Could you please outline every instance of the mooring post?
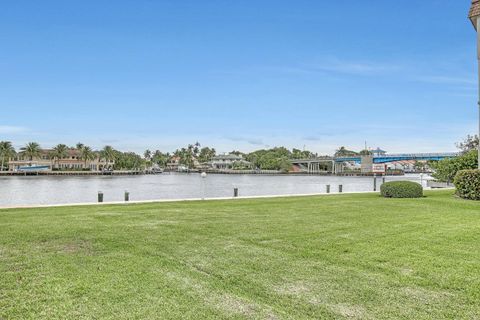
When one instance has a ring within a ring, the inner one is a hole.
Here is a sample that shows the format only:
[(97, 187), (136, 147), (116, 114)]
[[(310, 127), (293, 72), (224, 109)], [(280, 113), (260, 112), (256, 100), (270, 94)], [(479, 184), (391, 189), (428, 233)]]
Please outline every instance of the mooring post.
[(103, 192), (99, 191), (98, 192), (98, 202), (101, 203), (103, 202), (103, 198), (104, 198)]
[(202, 179), (202, 200), (205, 200), (206, 196), (206, 182), (207, 174), (206, 172), (202, 172), (200, 175), (200, 176)]
[(238, 197), (239, 192), (238, 194), (238, 188), (234, 188), (234, 197)]
[(125, 202), (128, 202), (129, 200), (129, 193), (130, 192), (126, 191), (125, 190), (124, 197)]
[(343, 191), (343, 185), (340, 184), (339, 187), (338, 191), (340, 192), (338, 193), (342, 193)]
[(330, 185), (326, 185), (326, 193), (329, 194), (330, 192)]

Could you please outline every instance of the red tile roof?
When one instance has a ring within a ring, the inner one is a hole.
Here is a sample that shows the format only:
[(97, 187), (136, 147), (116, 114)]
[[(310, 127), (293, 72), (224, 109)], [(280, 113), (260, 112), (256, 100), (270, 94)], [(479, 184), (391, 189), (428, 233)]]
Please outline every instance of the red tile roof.
[(472, 18), (478, 16), (480, 16), (480, 0), (472, 0), (472, 4), (469, 12), (469, 16), (467, 17)]

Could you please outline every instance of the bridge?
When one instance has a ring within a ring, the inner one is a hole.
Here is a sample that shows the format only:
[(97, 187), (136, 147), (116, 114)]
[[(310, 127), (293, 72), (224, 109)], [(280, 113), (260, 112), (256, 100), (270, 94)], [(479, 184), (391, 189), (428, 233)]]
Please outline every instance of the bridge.
[[(408, 160), (417, 161), (439, 161), (444, 159), (451, 158), (459, 156), (459, 153), (449, 152), (445, 153), (423, 153), (401, 154), (391, 154), (373, 155), (373, 163), (386, 163), (400, 161), (410, 161)], [(350, 157), (336, 157), (335, 162), (339, 163), (348, 162), (352, 162), (361, 163), (361, 156), (354, 156)]]
[(292, 165), (298, 168), (299, 172), (312, 173), (335, 173), (335, 159), (332, 157), (318, 157), (320, 158), (304, 159), (291, 160)]
[[(363, 161), (361, 156), (354, 156), (350, 157), (323, 157), (308, 159), (298, 159), (290, 161), (299, 172), (310, 173), (336, 173), (344, 171), (344, 163), (355, 163), (359, 164)], [(400, 154), (381, 154), (373, 155), (370, 163), (384, 164), (402, 161), (438, 161), (459, 156), (459, 153), (449, 152), (447, 153), (422, 153)]]

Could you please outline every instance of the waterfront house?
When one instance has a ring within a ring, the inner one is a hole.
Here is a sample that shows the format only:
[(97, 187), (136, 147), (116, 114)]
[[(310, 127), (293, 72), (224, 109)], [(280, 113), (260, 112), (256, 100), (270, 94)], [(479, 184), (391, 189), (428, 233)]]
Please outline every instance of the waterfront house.
[(21, 171), (25, 170), (48, 171), (56, 170), (60, 171), (79, 170), (99, 171), (108, 170), (112, 170), (114, 165), (114, 161), (107, 161), (99, 156), (97, 152), (94, 159), (85, 161), (86, 160), (81, 159), (80, 151), (72, 148), (67, 150), (65, 157), (57, 158), (52, 156), (54, 150), (50, 149), (41, 149), (38, 156), (31, 158), (27, 157), (24, 152), (20, 152), (15, 155), (15, 157), (11, 158), (8, 163), (9, 171)]
[(38, 156), (31, 158), (27, 157), (24, 152), (20, 152), (16, 153), (14, 157), (10, 158), (8, 162), (8, 171), (19, 171), (25, 168), (30, 168), (34, 169), (38, 171), (42, 170), (43, 171), (52, 169), (52, 159), (50, 158), (50, 154), (51, 150), (41, 149)]
[(232, 154), (226, 154), (222, 155), (218, 155), (212, 158), (212, 159), (209, 164), (210, 164), (211, 168), (218, 170), (227, 170), (232, 169), (236, 166), (238, 166), (244, 168), (251, 168), (251, 163), (243, 159), (244, 158), (240, 155)]
[(177, 171), (180, 165), (180, 160), (182, 159), (178, 156), (172, 156), (169, 160), (169, 161), (166, 165), (167, 170), (172, 171)]
[[(169, 171), (187, 171), (192, 168), (190, 168), (184, 164), (181, 163), (181, 157), (177, 156), (172, 156), (169, 161), (166, 165), (166, 169)], [(193, 168), (200, 168), (200, 164), (198, 160), (194, 157), (192, 157), (192, 162)]]

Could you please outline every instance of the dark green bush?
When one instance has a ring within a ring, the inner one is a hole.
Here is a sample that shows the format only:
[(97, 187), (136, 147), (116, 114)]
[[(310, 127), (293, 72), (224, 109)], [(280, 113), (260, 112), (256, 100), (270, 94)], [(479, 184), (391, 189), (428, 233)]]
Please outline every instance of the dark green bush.
[(457, 195), (464, 199), (475, 200), (480, 200), (480, 170), (461, 170), (456, 174), (454, 181), (455, 186), (457, 190)]
[(381, 196), (389, 198), (418, 198), (423, 197), (423, 189), (421, 185), (417, 183), (409, 181), (396, 181), (392, 182), (388, 182), (381, 185)]
[(459, 171), (464, 170), (474, 169), (478, 168), (478, 150), (473, 150), (458, 157), (445, 159), (438, 162), (434, 162), (430, 163), (435, 172), (432, 176), (436, 179), (443, 182), (452, 182)]

